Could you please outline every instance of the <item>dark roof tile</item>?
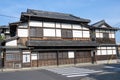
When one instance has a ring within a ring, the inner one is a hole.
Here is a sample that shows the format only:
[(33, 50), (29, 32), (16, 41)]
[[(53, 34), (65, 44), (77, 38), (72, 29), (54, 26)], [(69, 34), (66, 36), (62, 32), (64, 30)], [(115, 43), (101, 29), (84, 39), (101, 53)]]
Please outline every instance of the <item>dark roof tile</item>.
[(85, 19), (75, 16), (71, 14), (60, 13), (56, 12), (51, 12), (39, 10), (27, 9), (27, 12), (23, 12), (22, 15), (27, 15), (39, 17), (46, 18), (56, 19), (65, 20), (75, 21), (84, 22), (90, 22), (90, 20), (89, 19)]

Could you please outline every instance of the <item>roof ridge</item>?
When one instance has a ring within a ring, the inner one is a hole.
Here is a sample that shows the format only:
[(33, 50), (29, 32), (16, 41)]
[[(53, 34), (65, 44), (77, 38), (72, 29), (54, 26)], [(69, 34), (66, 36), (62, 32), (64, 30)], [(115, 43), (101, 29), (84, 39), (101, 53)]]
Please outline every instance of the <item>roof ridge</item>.
[(31, 9), (27, 9), (27, 13), (29, 11), (36, 11), (42, 13), (43, 12), (47, 12), (49, 14), (50, 13), (54, 13), (64, 15), (62, 14), (69, 16), (73, 14), (64, 13), (58, 12), (49, 11), (39, 10)]

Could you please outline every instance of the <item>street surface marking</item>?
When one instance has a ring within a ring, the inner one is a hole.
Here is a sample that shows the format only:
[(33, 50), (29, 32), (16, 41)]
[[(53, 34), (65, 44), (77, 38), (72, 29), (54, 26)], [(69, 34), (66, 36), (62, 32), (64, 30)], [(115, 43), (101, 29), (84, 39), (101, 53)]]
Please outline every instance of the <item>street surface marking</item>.
[(58, 68), (47, 68), (46, 70), (59, 74), (67, 77), (74, 77), (87, 76), (90, 74), (102, 72), (103, 71), (99, 71), (88, 69), (83, 68), (69, 67), (63, 67), (65, 68), (61, 67), (56, 67)]

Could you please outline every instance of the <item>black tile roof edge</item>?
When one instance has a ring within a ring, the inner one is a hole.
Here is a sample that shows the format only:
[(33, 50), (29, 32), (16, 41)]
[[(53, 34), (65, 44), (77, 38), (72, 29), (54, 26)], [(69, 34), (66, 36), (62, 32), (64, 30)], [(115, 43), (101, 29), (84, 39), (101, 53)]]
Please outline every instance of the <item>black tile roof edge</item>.
[[(38, 16), (39, 17), (38, 15), (35, 15), (34, 11), (39, 13), (39, 12), (42, 13), (43, 12), (43, 13), (45, 12), (45, 13), (48, 13), (48, 14), (57, 14), (58, 15), (59, 14), (60, 15), (70, 16), (76, 18), (78, 21), (88, 22), (89, 23), (92, 20), (82, 18), (75, 16), (71, 14), (67, 14), (67, 13), (60, 13), (60, 12), (50, 12), (50, 11), (43, 11), (43, 10), (34, 10), (34, 9), (27, 9), (27, 12), (22, 12), (21, 15)], [(76, 20), (73, 20), (73, 21), (76, 21)], [(52, 17), (49, 17), (52, 18)], [(60, 19), (58, 18), (58, 19)], [(32, 12), (33, 12), (33, 13)], [(34, 14), (33, 14), (34, 13)], [(53, 18), (54, 19), (54, 18)], [(57, 19), (57, 18), (56, 18)], [(62, 18), (61, 19), (62, 19)]]

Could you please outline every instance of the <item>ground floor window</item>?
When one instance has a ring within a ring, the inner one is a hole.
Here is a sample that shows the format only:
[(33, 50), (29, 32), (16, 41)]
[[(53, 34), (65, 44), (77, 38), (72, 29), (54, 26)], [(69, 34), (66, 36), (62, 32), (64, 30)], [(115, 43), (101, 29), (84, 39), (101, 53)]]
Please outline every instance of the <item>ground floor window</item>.
[(44, 52), (42, 53), (38, 53), (38, 59), (47, 59), (45, 60), (50, 59), (56, 59), (56, 53), (54, 52)]
[(7, 53), (6, 56), (6, 61), (20, 61), (21, 59), (20, 54), (18, 53)]
[(97, 55), (116, 55), (116, 47), (98, 47), (97, 50)]

